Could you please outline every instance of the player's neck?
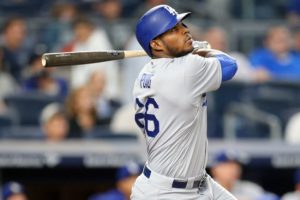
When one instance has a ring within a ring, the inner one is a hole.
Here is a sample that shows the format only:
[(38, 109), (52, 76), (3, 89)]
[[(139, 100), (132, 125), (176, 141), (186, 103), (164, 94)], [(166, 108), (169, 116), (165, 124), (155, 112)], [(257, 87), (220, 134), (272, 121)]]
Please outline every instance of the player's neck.
[(175, 57), (170, 55), (165, 53), (166, 52), (160, 51), (158, 52), (153, 52), (153, 54), (152, 59), (167, 58), (173, 58)]

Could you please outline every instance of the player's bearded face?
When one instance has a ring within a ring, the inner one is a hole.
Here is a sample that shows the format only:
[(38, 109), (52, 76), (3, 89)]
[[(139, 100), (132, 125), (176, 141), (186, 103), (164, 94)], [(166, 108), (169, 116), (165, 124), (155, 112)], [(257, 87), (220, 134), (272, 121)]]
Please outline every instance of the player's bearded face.
[(171, 57), (178, 57), (183, 56), (193, 51), (192, 41), (192, 37), (186, 25), (181, 22), (174, 27), (168, 31), (163, 34), (160, 38), (162, 42), (164, 48), (165, 54), (166, 54)]

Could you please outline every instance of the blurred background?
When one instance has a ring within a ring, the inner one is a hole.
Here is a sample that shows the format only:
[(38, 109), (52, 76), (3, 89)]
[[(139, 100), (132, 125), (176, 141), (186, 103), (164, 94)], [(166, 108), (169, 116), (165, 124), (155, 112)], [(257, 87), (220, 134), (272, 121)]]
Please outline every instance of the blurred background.
[(192, 15), (186, 22), (195, 40), (207, 40), (213, 48), (224, 51), (236, 58), (239, 66), (237, 74), (233, 80), (222, 85), (219, 90), (208, 95), (208, 125), (209, 149), (208, 172), (225, 187), (239, 197), (239, 200), (280, 199), (286, 200), (300, 199), (300, 115), (300, 0), (172, 0), (37, 0), (0, 0), (0, 177), (0, 188), (3, 200), (70, 200), (93, 200), (110, 199), (106, 195), (112, 195), (111, 199), (127, 199), (130, 187), (140, 168), (132, 165), (141, 166), (146, 158), (143, 136), (135, 124), (131, 92), (135, 78), (149, 58), (137, 58), (78, 66), (43, 69), (40, 58), (44, 52), (141, 49), (135, 38), (134, 31), (137, 20), (148, 9), (159, 4), (169, 4), (179, 12), (191, 11)]

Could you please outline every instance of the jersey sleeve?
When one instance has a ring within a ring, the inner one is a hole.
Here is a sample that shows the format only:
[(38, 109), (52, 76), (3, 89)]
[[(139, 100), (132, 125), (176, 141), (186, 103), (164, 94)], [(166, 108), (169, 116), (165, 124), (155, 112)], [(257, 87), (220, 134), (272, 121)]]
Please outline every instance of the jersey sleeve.
[(189, 96), (190, 95), (194, 98), (198, 98), (204, 93), (213, 91), (219, 88), (221, 84), (222, 80), (222, 73), (220, 63), (217, 58), (212, 57), (206, 58), (196, 55), (189, 54), (183, 58), (183, 62), (185, 62), (184, 67), (184, 83), (185, 87), (188, 91)]

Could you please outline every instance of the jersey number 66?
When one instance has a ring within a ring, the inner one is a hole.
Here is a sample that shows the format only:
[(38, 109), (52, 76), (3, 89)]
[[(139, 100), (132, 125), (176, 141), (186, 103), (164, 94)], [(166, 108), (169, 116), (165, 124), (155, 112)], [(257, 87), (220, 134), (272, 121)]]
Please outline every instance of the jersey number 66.
[[(136, 113), (135, 116), (135, 121), (140, 128), (144, 129), (144, 132), (150, 137), (155, 137), (159, 132), (160, 127), (159, 126), (159, 122), (155, 115), (153, 114), (149, 114), (148, 111), (150, 106), (152, 106), (156, 109), (160, 108), (154, 98), (148, 97), (145, 103), (146, 104), (142, 104), (140, 100), (137, 97), (136, 100), (136, 105), (140, 108), (144, 108), (145, 106), (145, 112), (143, 113)], [(154, 126), (152, 127), (151, 127), (151, 123)], [(144, 120), (144, 124), (143, 122)]]

